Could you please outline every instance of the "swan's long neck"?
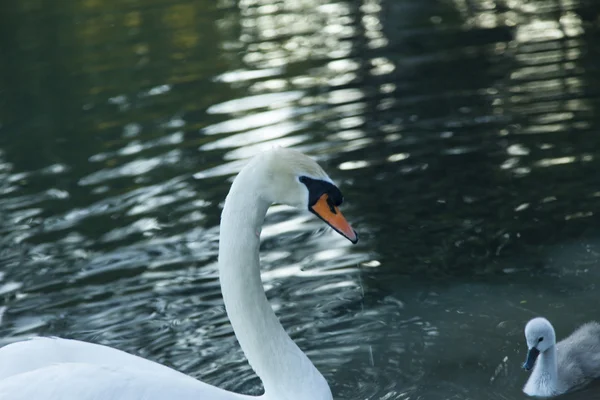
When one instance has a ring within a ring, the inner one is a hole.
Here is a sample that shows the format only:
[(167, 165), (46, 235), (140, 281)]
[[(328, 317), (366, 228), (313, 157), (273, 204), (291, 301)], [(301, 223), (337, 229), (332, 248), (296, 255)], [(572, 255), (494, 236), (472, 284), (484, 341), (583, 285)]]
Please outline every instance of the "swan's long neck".
[(251, 366), (262, 380), (267, 398), (279, 398), (284, 399), (292, 396), (294, 391), (301, 390), (298, 385), (324, 384), (324, 379), (307, 357), (288, 336), (268, 303), (261, 281), (259, 259), (260, 230), (269, 205), (260, 195), (256, 176), (243, 170), (234, 182), (225, 202), (220, 226), (219, 265), (220, 282), (226, 310), (237, 338)]
[(538, 359), (529, 381), (534, 382), (543, 392), (549, 395), (556, 394), (559, 389), (560, 382), (558, 380), (557, 366), (556, 345), (554, 345), (539, 355)]
[(548, 376), (551, 382), (557, 383), (557, 367), (556, 348), (556, 344), (548, 349), (539, 356), (540, 372), (542, 372)]

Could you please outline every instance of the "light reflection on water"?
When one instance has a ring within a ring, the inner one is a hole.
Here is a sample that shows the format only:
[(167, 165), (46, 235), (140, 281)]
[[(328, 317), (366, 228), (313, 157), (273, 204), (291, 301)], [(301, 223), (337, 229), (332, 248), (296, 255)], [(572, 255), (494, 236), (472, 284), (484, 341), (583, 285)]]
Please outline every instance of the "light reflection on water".
[[(518, 369), (524, 355), (522, 328), (527, 319), (541, 312), (554, 321), (561, 337), (577, 324), (594, 317), (597, 253), (597, 150), (598, 62), (596, 6), (583, 2), (402, 1), (364, 0), (359, 2), (293, 1), (154, 2), (149, 4), (106, 2), (54, 3), (51, 9), (22, 2), (0, 14), (0, 24), (15, 35), (2, 35), (0, 43), (11, 50), (0, 108), (0, 333), (2, 344), (34, 334), (61, 335), (107, 344), (159, 361), (224, 388), (258, 394), (261, 389), (235, 341), (221, 301), (216, 268), (219, 213), (231, 179), (252, 155), (275, 146), (296, 147), (319, 160), (345, 193), (344, 213), (360, 232), (362, 243), (352, 247), (310, 215), (279, 206), (270, 209), (262, 235), (263, 281), (272, 304), (291, 336), (310, 356), (329, 381), (337, 399), (516, 399), (527, 376)], [(60, 44), (37, 29), (38, 22), (60, 33)], [(593, 388), (570, 397), (587, 399)]]

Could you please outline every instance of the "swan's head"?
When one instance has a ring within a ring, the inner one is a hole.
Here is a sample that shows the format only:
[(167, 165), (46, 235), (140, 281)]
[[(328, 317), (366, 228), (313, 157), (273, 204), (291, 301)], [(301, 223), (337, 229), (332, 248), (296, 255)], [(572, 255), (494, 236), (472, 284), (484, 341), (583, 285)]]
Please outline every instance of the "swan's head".
[(525, 335), (528, 348), (527, 358), (522, 367), (528, 371), (532, 369), (539, 354), (544, 352), (551, 347), (555, 345), (556, 341), (554, 329), (549, 321), (544, 318), (539, 317), (533, 319), (528, 322), (525, 328)]
[(261, 154), (255, 158), (256, 168), (261, 170), (259, 174), (261, 180), (259, 184), (261, 196), (270, 203), (277, 203), (284, 204), (298, 208), (308, 210), (313, 213), (339, 233), (355, 244), (358, 240), (357, 234), (346, 220), (338, 208), (343, 202), (343, 194), (319, 165), (312, 159), (297, 151), (283, 148), (277, 148)]

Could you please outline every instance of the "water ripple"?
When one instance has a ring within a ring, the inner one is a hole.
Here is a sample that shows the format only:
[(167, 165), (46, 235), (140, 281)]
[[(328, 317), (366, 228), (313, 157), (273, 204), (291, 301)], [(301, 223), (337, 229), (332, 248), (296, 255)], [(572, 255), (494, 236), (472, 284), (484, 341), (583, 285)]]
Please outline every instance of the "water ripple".
[(232, 177), (252, 155), (275, 146), (294, 147), (318, 159), (345, 193), (344, 213), (361, 234), (360, 245), (352, 246), (311, 214), (276, 205), (266, 217), (260, 254), (266, 293), (286, 329), (328, 379), (336, 398), (385, 399), (502, 399), (519, 397), (523, 378), (520, 372), (522, 321), (542, 311), (567, 326), (585, 320), (600, 278), (595, 272), (598, 207), (597, 172), (598, 79), (595, 7), (580, 1), (495, 2), (293, 1), (258, 0), (197, 2), (155, 0), (151, 5), (57, 2), (50, 8), (19, 2), (0, 21), (23, 32), (58, 31), (62, 46), (39, 34), (10, 37), (11, 61), (2, 94), (11, 101), (0, 108), (0, 335), (3, 344), (34, 334), (62, 335), (107, 344), (159, 361), (224, 388), (258, 395), (262, 390), (236, 342), (221, 300), (216, 262), (220, 211)]

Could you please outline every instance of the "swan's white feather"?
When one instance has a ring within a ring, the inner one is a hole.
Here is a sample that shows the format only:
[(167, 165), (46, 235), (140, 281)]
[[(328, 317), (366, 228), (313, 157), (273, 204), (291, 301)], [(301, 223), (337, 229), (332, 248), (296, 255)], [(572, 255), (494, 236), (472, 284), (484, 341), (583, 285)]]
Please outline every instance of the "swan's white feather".
[(569, 384), (571, 383), (576, 384), (577, 380), (576, 376), (580, 373), (583, 379), (600, 377), (600, 324), (596, 322), (588, 322), (577, 329), (568, 337), (557, 343), (558, 363), (559, 374), (562, 374)]
[(186, 375), (165, 366), (111, 347), (74, 340), (51, 337), (37, 337), (29, 340), (12, 343), (0, 349), (0, 380), (15, 375), (60, 363), (84, 363), (100, 366), (128, 367), (132, 369), (153, 372), (168, 375), (187, 377)]
[(257, 398), (229, 392), (193, 379), (182, 374), (174, 375), (153, 371), (136, 369), (129, 366), (125, 367), (97, 365), (85, 363), (59, 363), (13, 376), (9, 379), (0, 380), (0, 399), (7, 400), (30, 400), (34, 399), (55, 400), (103, 400), (107, 399), (122, 400), (165, 400), (169, 399), (186, 400), (245, 400)]

